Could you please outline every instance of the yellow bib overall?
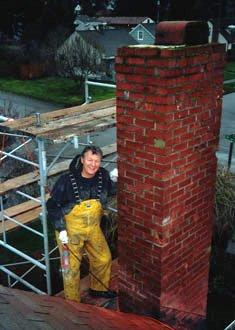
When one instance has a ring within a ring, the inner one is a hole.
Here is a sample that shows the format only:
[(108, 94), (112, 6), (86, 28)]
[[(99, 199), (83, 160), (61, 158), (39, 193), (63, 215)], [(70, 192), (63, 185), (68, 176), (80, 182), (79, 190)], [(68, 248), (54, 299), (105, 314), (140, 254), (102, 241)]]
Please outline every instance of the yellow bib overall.
[[(68, 299), (80, 302), (80, 259), (81, 261), (84, 249), (89, 258), (90, 270), (105, 286), (100, 283), (90, 274), (90, 288), (99, 291), (106, 291), (109, 285), (111, 270), (111, 254), (104, 236), (100, 228), (100, 220), (103, 214), (102, 204), (98, 201), (100, 200), (92, 199), (90, 200), (83, 201), (79, 204), (75, 205), (68, 215), (65, 216), (66, 224), (66, 228), (69, 239), (68, 248), (79, 258), (77, 259), (71, 252), (69, 258), (70, 266), (70, 270), (63, 274), (64, 290), (65, 298)], [(58, 231), (56, 235), (58, 245), (61, 253), (61, 243), (58, 237)]]

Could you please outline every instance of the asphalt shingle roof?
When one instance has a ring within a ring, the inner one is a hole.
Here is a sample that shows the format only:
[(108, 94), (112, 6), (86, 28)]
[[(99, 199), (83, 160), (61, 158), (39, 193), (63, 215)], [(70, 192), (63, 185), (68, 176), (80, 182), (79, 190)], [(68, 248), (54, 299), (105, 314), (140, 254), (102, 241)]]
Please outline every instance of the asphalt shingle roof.
[(124, 29), (103, 29), (105, 30), (97, 31), (79, 31), (74, 33), (77, 33), (88, 42), (90, 41), (91, 42), (95, 45), (99, 46), (104, 52), (106, 57), (114, 57), (116, 54), (118, 48), (124, 46), (130, 45), (134, 45), (136, 44), (136, 40), (130, 36), (129, 31), (130, 30)]
[(146, 24), (141, 24), (154, 36), (155, 36), (156, 30), (156, 24), (154, 23), (144, 23)]
[(112, 24), (117, 25), (136, 25), (141, 23), (149, 17), (119, 17), (115, 16), (117, 17), (98, 17), (99, 21), (107, 22), (107, 24), (112, 25)]
[(76, 21), (80, 21), (84, 23), (97, 22), (101, 22), (101, 23), (104, 21), (101, 21), (97, 18), (96, 17), (92, 17), (85, 15), (78, 15), (75, 21), (76, 23)]
[(111, 329), (121, 330), (125, 329), (132, 330), (141, 330), (145, 329), (152, 330), (170, 330), (171, 328), (156, 320), (148, 317), (144, 317), (133, 314), (114, 311), (99, 307), (68, 301), (58, 297), (53, 297), (45, 295), (40, 295), (22, 290), (12, 289), (0, 286), (0, 303), (1, 307), (0, 314), (0, 329), (12, 329), (16, 330), (25, 329), (41, 329), (60, 330), (67, 329), (71, 330), (75, 329), (84, 330), (113, 330)]

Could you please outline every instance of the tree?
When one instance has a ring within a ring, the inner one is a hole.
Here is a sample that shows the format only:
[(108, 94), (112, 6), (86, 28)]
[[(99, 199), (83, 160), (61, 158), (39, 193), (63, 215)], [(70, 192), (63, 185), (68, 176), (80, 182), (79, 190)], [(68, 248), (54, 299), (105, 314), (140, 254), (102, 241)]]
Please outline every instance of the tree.
[(63, 26), (57, 26), (55, 29), (50, 31), (41, 43), (39, 51), (40, 60), (44, 65), (44, 69), (46, 74), (52, 75), (56, 74), (56, 59), (55, 59), (57, 52), (60, 47), (70, 35), (70, 31)]
[(63, 76), (70, 77), (76, 81), (80, 88), (86, 76), (97, 73), (101, 71), (103, 67), (102, 62), (102, 49), (95, 44), (92, 40), (85, 40), (80, 36), (78, 34), (74, 33), (60, 48), (57, 53), (56, 58), (58, 73)]
[(0, 3), (0, 30), (12, 37), (16, 33), (19, 26), (21, 27), (24, 41), (31, 40), (33, 39), (39, 41), (51, 30), (55, 29), (59, 25), (69, 29), (72, 31), (74, 27), (73, 24), (75, 18), (75, 14), (74, 10), (79, 0), (39, 0), (35, 1), (29, 0), (22, 0), (18, 1), (12, 0), (2, 0)]
[(190, 1), (184, 0), (171, 0), (170, 4), (169, 13), (170, 19), (184, 19), (188, 20), (193, 19), (203, 20), (201, 19), (207, 20), (212, 18), (217, 19), (220, 17), (225, 17), (228, 4), (228, 0), (207, 0), (205, 3), (205, 0), (194, 0)]
[(112, 1), (108, 0), (80, 0), (79, 3), (79, 4), (81, 7), (81, 14), (85, 14), (89, 16), (96, 16), (97, 14), (98, 13), (102, 11), (106, 11), (109, 5)]
[[(114, 8), (114, 14), (118, 16), (142, 16), (150, 17), (155, 20), (157, 19), (158, 11), (158, 1), (156, 0), (141, 0), (137, 2), (133, 5), (133, 2), (124, 0), (116, 0)], [(161, 20), (169, 18), (168, 17), (168, 11), (170, 4), (170, 0), (160, 0), (160, 16)]]
[(25, 41), (34, 39), (39, 42), (45, 38), (49, 32), (55, 30), (58, 26), (63, 27), (67, 29), (72, 33), (74, 26), (75, 13), (74, 10), (77, 4), (77, 0), (48, 0), (43, 2), (37, 16), (35, 16), (33, 8), (24, 11), (24, 37)]

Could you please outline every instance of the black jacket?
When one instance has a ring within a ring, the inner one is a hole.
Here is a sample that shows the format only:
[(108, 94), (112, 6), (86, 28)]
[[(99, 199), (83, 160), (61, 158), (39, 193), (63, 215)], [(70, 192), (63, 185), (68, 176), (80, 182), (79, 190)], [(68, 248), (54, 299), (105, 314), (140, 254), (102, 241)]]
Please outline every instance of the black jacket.
[[(116, 184), (110, 179), (109, 172), (105, 169), (101, 167), (94, 177), (91, 179), (86, 179), (81, 176), (82, 166), (76, 166), (77, 158), (74, 158), (70, 166), (69, 170), (73, 175), (76, 181), (78, 188), (80, 200), (95, 199), (99, 199), (103, 207), (105, 208), (108, 198), (108, 196), (114, 195), (116, 192)], [(71, 180), (68, 172), (59, 178), (55, 184), (52, 190), (51, 195), (47, 202), (47, 206), (48, 218), (52, 223), (55, 229), (59, 231), (66, 229), (65, 223), (64, 216), (70, 212), (77, 202), (72, 185)], [(98, 189), (100, 178), (102, 178), (101, 191), (99, 194)]]

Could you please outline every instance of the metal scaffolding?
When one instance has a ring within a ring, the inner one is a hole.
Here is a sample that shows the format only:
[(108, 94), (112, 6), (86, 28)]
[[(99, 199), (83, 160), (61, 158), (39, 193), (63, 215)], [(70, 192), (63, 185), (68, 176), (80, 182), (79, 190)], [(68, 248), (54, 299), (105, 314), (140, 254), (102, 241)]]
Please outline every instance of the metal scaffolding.
[(105, 87), (109, 88), (116, 89), (116, 84), (106, 83), (101, 82), (93, 81), (88, 80), (88, 77), (86, 77), (85, 82), (85, 102), (86, 104), (90, 102), (92, 99), (92, 98), (89, 92), (89, 86)]
[[(0, 183), (0, 246), (23, 259), (24, 261), (7, 264), (0, 264), (0, 270), (6, 274), (8, 278), (8, 284), (11, 288), (19, 282), (37, 293), (51, 295), (52, 291), (51, 284), (50, 264), (51, 254), (56, 250), (49, 251), (47, 216), (46, 207), (46, 196), (47, 180), (49, 176), (57, 175), (68, 169), (70, 159), (63, 161), (59, 161), (60, 157), (65, 150), (72, 146), (77, 150), (80, 146), (84, 146), (84, 143), (78, 141), (81, 136), (87, 136), (87, 143), (90, 143), (90, 133), (99, 132), (115, 126), (116, 122), (116, 113), (115, 100), (108, 100), (51, 112), (40, 115), (32, 116), (5, 123), (0, 123), (4, 131), (0, 131), (0, 137), (6, 135), (19, 138), (24, 138), (24, 142), (20, 144), (11, 151), (0, 151), (0, 161), (2, 161), (7, 157), (26, 163), (37, 169), (18, 177)], [(43, 256), (39, 260), (21, 251), (8, 242), (8, 231), (17, 227), (21, 227), (42, 238), (43, 244)], [(25, 279), (26, 275), (36, 267), (39, 267), (44, 273), (46, 281), (46, 293)], [(30, 159), (17, 156), (16, 152), (26, 145), (36, 142), (37, 162)], [(29, 200), (28, 201), (4, 210), (4, 196), (13, 192)], [(53, 156), (53, 160), (48, 164), (46, 145), (47, 141), (54, 144), (64, 144), (57, 153)], [(19, 190), (21, 188), (36, 181), (39, 185), (40, 191), (39, 197), (32, 196)], [(12, 266), (24, 265), (28, 263), (30, 267), (21, 277), (8, 268)], [(38, 217), (41, 219), (41, 232), (30, 227), (30, 221)], [(116, 152), (116, 144), (103, 147), (104, 156)], [(13, 212), (15, 206), (19, 211)]]

